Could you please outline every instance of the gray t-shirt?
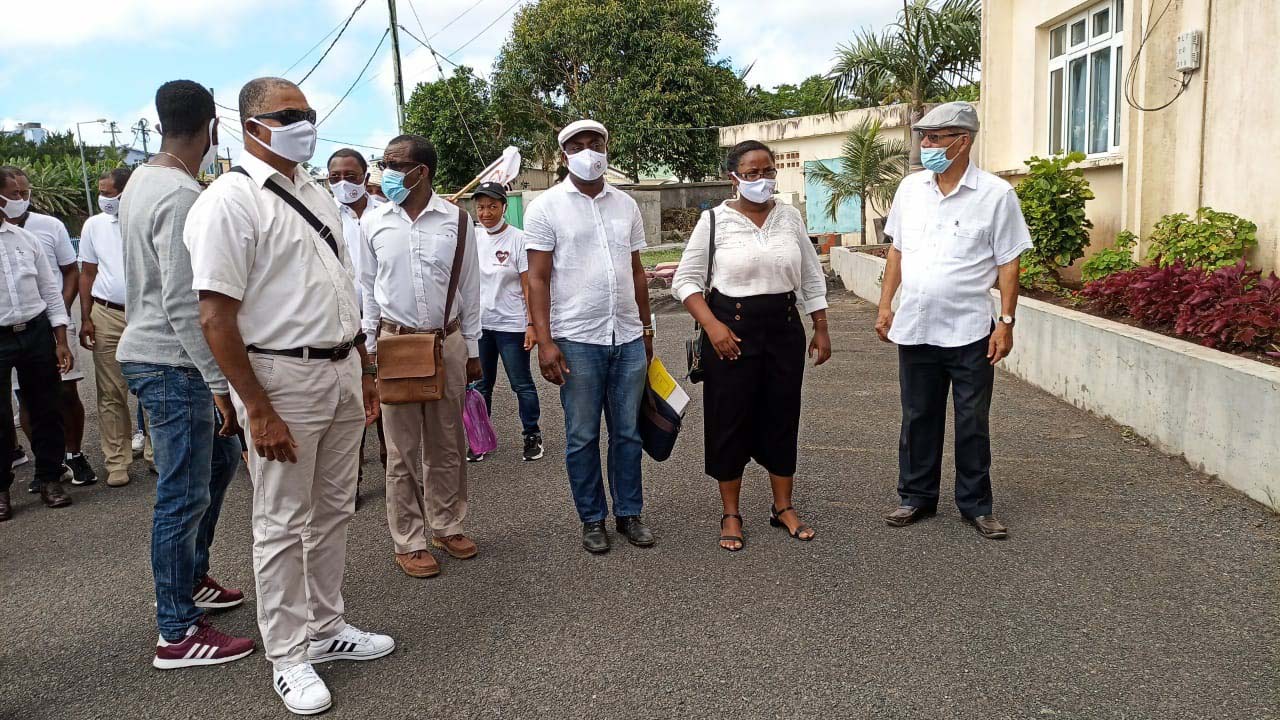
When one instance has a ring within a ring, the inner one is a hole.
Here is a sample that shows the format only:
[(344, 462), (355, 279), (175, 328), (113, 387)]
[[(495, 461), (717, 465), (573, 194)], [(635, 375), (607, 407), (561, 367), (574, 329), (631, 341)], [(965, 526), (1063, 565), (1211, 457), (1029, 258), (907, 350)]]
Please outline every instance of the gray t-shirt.
[(124, 250), (127, 325), (118, 346), (118, 361), (158, 364), (198, 369), (214, 394), (228, 394), (228, 383), (215, 361), (201, 330), (197, 294), (193, 289), (193, 275), (190, 254), (183, 240), (183, 232), (188, 213), (201, 192), (201, 186), (185, 172), (173, 168), (143, 165), (134, 170), (121, 201), (119, 217)]

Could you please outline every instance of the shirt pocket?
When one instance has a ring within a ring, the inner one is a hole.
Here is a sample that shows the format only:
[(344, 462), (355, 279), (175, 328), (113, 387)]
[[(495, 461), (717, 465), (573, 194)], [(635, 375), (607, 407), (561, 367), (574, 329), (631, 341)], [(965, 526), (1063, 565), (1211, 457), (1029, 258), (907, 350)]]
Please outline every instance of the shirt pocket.
[(631, 221), (626, 219), (614, 219), (609, 222), (609, 227), (611, 231), (611, 243), (615, 248), (619, 248), (624, 252), (629, 253), (631, 246)]
[(924, 249), (925, 244), (926, 224), (923, 218), (914, 218), (903, 221), (900, 230), (901, 237), (897, 238), (900, 251), (905, 254), (917, 252)]
[(944, 244), (942, 251), (946, 257), (959, 260), (977, 260), (992, 256), (989, 230), (981, 227), (953, 224), (943, 236)]

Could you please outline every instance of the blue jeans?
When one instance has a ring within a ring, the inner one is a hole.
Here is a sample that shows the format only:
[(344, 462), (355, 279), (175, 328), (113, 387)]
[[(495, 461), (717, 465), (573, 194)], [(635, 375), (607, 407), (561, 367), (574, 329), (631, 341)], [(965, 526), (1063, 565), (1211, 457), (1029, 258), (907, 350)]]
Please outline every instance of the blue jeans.
[(217, 438), (214, 399), (200, 373), (194, 369), (155, 364), (128, 362), (121, 364), (122, 374), (146, 411), (158, 475), (153, 522), (151, 554), (157, 604), (157, 622), (161, 636), (168, 642), (180, 641), (203, 613), (193, 602), (194, 588), (208, 571), (209, 549), (225, 492), (240, 462), (237, 438)]
[(496, 382), (498, 361), (500, 356), (511, 387), (517, 398), (520, 417), (525, 437), (539, 432), (540, 407), (536, 388), (530, 370), (530, 351), (524, 349), (525, 333), (483, 330), (479, 343), (479, 356), (483, 375), (479, 388), (488, 409), (492, 415), (492, 391)]
[(641, 514), (643, 502), (641, 469), (642, 443), (638, 423), (648, 365), (643, 339), (616, 346), (590, 344), (556, 340), (570, 370), (561, 389), (561, 399), (565, 414), (566, 434), (566, 462), (571, 488), (580, 519), (584, 522), (603, 521), (610, 510), (605, 500), (600, 461), (600, 418), (603, 411), (609, 434), (608, 475), (615, 517), (629, 517)]

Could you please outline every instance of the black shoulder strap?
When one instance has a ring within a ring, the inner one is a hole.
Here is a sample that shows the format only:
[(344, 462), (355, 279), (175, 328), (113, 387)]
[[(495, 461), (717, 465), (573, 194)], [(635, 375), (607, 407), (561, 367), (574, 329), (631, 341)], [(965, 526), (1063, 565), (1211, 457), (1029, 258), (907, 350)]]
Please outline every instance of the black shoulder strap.
[(450, 314), (460, 280), (460, 275), (465, 247), (468, 216), (463, 209), (459, 208), (458, 222), (455, 249), (447, 292), (444, 319), (444, 327), (450, 323)]
[[(333, 232), (318, 218), (296, 197), (282, 187), (269, 177), (265, 186), (304, 218), (326, 243), (334, 253), (336, 257), (340, 256)], [(230, 171), (249, 176), (248, 172), (241, 166), (233, 166)]]
[(712, 272), (716, 247), (716, 223), (714, 210), (710, 209), (708, 212), (710, 224), (709, 247), (708, 251), (707, 274), (704, 293), (711, 293), (711, 286)]

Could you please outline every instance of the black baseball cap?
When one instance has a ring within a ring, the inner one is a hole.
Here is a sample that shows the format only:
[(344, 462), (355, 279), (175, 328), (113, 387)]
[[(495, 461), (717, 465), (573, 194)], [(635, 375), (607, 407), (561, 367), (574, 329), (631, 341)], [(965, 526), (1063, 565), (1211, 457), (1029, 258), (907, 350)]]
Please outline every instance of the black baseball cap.
[(502, 184), (495, 182), (486, 182), (479, 185), (473, 194), (477, 196), (482, 195), (488, 196), (503, 202), (507, 202), (507, 193), (505, 188)]

